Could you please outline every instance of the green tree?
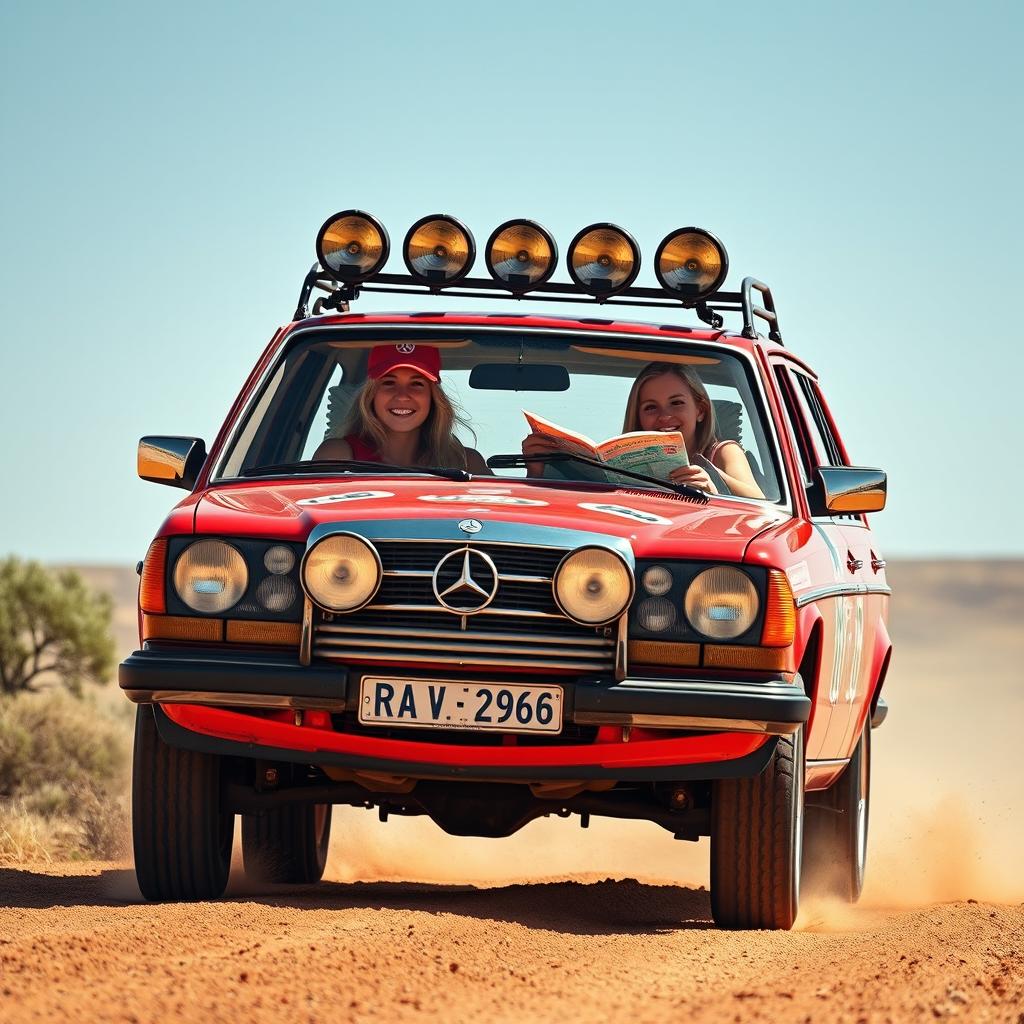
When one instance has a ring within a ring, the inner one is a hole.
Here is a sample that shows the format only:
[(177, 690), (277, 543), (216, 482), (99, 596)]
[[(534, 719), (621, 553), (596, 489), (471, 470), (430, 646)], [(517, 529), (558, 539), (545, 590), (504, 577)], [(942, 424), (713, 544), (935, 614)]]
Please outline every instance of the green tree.
[(91, 593), (78, 573), (70, 570), (51, 572), (37, 563), (8, 557), (0, 560), (0, 693), (10, 694), (38, 690), (44, 676), (52, 673), (73, 693), (80, 696), (84, 682), (105, 683), (111, 675), (114, 658), (114, 644), (111, 632), (112, 600), (108, 595)]

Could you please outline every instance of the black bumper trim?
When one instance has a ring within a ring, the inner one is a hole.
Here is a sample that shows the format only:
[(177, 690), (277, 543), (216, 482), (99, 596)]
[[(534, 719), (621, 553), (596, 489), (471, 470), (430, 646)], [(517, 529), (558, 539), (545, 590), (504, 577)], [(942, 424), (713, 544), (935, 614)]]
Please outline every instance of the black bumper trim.
[(770, 737), (752, 753), (735, 759), (694, 764), (644, 767), (608, 767), (597, 765), (523, 767), (484, 765), (448, 765), (392, 760), (324, 751), (310, 752), (210, 737), (187, 729), (172, 721), (158, 704), (152, 708), (161, 740), (171, 746), (217, 755), (314, 765), (330, 765), (419, 778), (429, 778), (506, 781), (578, 780), (607, 779), (622, 781), (685, 781), (751, 777), (758, 775), (765, 769), (775, 749), (777, 738)]
[(769, 723), (786, 723), (796, 726), (807, 722), (812, 707), (798, 676), (793, 683), (777, 680), (761, 682), (740, 682), (701, 680), (631, 679), (605, 685), (576, 686), (575, 714), (638, 715), (657, 717), (757, 721)]
[(130, 695), (151, 692), (180, 691), (184, 693), (260, 694), (330, 701), (346, 701), (349, 673), (343, 665), (300, 665), (297, 656), (255, 654), (197, 650), (168, 651), (164, 650), (135, 651), (118, 666), (119, 687)]

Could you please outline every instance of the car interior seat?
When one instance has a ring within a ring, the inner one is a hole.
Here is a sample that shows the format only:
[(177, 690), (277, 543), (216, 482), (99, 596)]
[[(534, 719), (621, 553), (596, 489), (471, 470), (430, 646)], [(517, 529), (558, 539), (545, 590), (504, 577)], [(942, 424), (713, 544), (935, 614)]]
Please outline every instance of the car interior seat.
[(768, 495), (769, 490), (766, 479), (754, 454), (743, 446), (742, 433), (743, 408), (741, 403), (727, 400), (712, 400), (718, 437), (723, 440), (735, 440), (743, 449), (755, 481), (764, 494)]

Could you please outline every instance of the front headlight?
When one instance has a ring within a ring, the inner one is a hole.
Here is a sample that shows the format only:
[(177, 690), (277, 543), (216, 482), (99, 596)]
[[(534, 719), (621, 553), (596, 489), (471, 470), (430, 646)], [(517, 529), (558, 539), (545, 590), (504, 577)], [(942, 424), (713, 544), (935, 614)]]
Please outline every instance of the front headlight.
[(599, 625), (617, 618), (629, 604), (633, 590), (632, 573), (620, 556), (607, 549), (594, 547), (579, 549), (568, 555), (561, 563), (556, 571), (553, 583), (556, 602), (566, 615), (578, 622), (589, 625)]
[(244, 559), (236, 548), (220, 540), (202, 540), (189, 545), (179, 556), (175, 565), (173, 579), (177, 595), (190, 609), (206, 613), (221, 613), (233, 607), (242, 597), (248, 587), (248, 569)]
[(379, 587), (382, 576), (382, 567), (377, 551), (369, 542), (353, 534), (335, 534), (320, 540), (306, 555), (302, 571), (303, 584), (310, 597), (317, 605), (330, 611), (347, 612), (356, 610), (370, 601)]
[(758, 592), (751, 578), (744, 572), (733, 567), (719, 566), (704, 570), (695, 577), (686, 592), (684, 605), (686, 617), (692, 627), (707, 638), (717, 640), (730, 640), (742, 635), (753, 625), (759, 610)]

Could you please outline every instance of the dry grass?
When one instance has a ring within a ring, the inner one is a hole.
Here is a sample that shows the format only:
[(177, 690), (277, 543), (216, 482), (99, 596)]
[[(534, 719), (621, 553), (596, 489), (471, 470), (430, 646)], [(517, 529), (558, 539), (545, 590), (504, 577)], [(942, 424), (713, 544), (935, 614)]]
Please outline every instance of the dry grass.
[(107, 714), (97, 702), (74, 698), (58, 690), (40, 694), (24, 694), (0, 701), (0, 863), (77, 859), (115, 859), (126, 855), (128, 845), (127, 787), (131, 734), (126, 720)]

